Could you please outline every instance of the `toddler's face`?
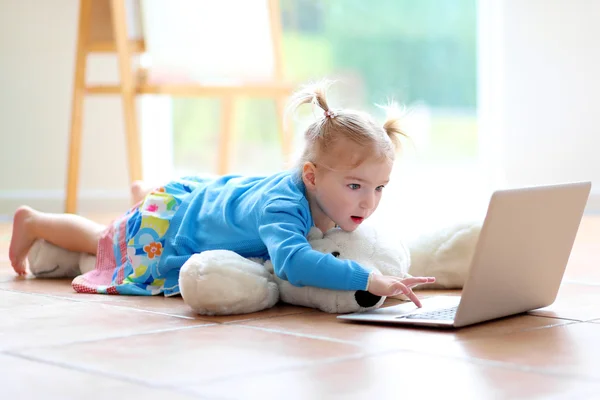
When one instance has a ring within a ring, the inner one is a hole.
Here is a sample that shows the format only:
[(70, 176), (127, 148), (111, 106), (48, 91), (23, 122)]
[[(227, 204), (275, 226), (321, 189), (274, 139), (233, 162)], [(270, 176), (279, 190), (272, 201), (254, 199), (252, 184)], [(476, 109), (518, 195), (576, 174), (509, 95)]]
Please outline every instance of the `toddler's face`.
[(333, 170), (317, 167), (317, 178), (315, 182), (315, 195), (316, 201), (321, 210), (341, 228), (345, 231), (353, 231), (367, 218), (372, 215), (378, 206), (381, 199), (383, 188), (389, 181), (393, 165), (392, 160), (368, 159), (356, 167), (351, 169)]

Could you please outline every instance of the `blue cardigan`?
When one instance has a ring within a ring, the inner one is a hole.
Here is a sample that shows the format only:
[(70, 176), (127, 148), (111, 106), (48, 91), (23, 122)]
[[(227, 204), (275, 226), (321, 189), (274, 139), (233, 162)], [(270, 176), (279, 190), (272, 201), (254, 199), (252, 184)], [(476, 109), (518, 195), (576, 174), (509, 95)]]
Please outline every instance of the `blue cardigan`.
[(209, 250), (222, 249), (234, 251), (244, 257), (258, 257), (271, 260), (276, 274), (296, 286), (312, 286), (336, 290), (367, 290), (369, 271), (354, 261), (337, 259), (332, 255), (319, 252), (312, 249), (306, 238), (313, 224), (308, 201), (305, 195), (305, 187), (297, 171), (285, 171), (268, 177), (256, 177), (226, 176), (208, 182), (191, 193), (181, 204), (172, 219), (158, 268), (167, 270), (180, 268), (193, 254)]

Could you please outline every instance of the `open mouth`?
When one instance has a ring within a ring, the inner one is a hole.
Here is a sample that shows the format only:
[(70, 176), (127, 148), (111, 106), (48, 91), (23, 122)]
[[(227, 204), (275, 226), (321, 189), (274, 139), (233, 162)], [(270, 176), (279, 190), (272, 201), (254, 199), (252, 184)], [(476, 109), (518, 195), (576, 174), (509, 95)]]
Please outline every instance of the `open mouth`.
[(363, 217), (353, 216), (351, 216), (352, 221), (357, 224), (360, 224), (364, 219)]

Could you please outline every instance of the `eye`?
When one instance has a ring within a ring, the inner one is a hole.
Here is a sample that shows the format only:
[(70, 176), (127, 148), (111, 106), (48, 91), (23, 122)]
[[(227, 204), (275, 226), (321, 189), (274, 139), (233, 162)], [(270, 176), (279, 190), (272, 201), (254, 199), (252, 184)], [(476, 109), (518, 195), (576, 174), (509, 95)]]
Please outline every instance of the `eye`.
[(382, 192), (382, 191), (384, 187), (382, 184), (380, 187), (379, 185), (376, 189), (377, 192)]
[(335, 258), (336, 256), (336, 258), (340, 256), (340, 252), (336, 251), (334, 251), (331, 253)]
[(360, 189), (360, 184), (357, 184), (354, 183), (346, 185), (352, 190), (356, 190)]

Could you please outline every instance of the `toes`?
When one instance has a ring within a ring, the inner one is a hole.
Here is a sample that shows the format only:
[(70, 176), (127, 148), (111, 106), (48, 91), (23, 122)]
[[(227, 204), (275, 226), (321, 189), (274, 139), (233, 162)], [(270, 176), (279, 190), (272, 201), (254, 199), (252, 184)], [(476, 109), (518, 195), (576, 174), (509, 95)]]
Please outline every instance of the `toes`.
[(11, 263), (12, 266), (16, 273), (21, 276), (26, 275), (26, 266), (24, 262), (19, 262), (15, 263)]

